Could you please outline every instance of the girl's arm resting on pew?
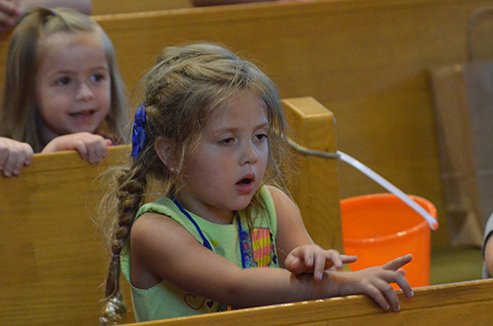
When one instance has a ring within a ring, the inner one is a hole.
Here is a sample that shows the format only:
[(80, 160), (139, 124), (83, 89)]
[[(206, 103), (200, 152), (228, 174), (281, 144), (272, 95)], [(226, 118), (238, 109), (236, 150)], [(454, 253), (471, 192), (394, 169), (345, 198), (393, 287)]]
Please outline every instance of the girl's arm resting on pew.
[(225, 258), (204, 247), (186, 230), (171, 218), (158, 214), (146, 213), (134, 223), (131, 233), (131, 283), (138, 288), (150, 288), (164, 279), (187, 291), (238, 308), (299, 301), (357, 294), (364, 294), (369, 296), (383, 309), (387, 310), (391, 308), (395, 311), (399, 310), (398, 300), (395, 292), (389, 283), (397, 283), (408, 297), (412, 297), (412, 290), (402, 271), (396, 271), (413, 259), (410, 255), (399, 258), (380, 267), (375, 267), (355, 272), (341, 272), (330, 270), (323, 271), (321, 280), (315, 279), (311, 273), (295, 274), (283, 268), (255, 268), (241, 269)]

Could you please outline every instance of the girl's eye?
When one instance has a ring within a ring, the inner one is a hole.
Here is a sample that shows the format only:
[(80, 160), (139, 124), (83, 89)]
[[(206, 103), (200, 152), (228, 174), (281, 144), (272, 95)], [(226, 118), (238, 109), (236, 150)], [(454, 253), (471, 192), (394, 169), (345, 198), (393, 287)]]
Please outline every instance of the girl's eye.
[(234, 143), (235, 139), (231, 137), (229, 138), (227, 138), (219, 140), (218, 143), (221, 145), (229, 145)]
[(95, 74), (91, 76), (91, 80), (94, 82), (98, 82), (106, 79), (106, 76), (104, 74), (100, 73), (99, 74)]
[(68, 85), (70, 83), (71, 79), (68, 77), (62, 77), (58, 79), (57, 78), (56, 84), (59, 85)]
[(268, 136), (267, 134), (263, 133), (255, 135), (255, 138), (260, 141), (264, 141), (267, 140)]

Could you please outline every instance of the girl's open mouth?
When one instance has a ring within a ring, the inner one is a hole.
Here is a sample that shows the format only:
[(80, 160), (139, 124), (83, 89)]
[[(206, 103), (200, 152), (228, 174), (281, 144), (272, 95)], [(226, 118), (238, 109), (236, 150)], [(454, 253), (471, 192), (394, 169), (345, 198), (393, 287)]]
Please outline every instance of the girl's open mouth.
[(241, 185), (247, 185), (253, 183), (253, 178), (244, 178), (238, 182), (237, 181), (237, 185), (243, 186)]
[(81, 111), (74, 113), (70, 113), (69, 115), (74, 118), (85, 118), (90, 116), (96, 112), (96, 110), (83, 110), (85, 111)]
[(242, 194), (248, 195), (249, 194), (253, 191), (255, 183), (254, 181), (255, 179), (255, 175), (253, 174), (249, 174), (236, 183), (236, 188), (239, 193)]

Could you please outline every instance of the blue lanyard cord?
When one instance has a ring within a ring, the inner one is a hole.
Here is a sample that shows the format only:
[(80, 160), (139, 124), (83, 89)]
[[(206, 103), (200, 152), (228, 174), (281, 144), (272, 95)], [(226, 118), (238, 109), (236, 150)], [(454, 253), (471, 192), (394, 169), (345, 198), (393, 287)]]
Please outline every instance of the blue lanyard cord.
[[(175, 204), (186, 217), (190, 220), (197, 230), (203, 241), (203, 246), (212, 251), (212, 248), (209, 242), (206, 238), (199, 226), (196, 222), (191, 216), (181, 205), (175, 198), (173, 192), (169, 195)], [(246, 260), (245, 255), (249, 255), (244, 250), (243, 246), (245, 242), (242, 238), (243, 232), (240, 216), (237, 212), (236, 214), (238, 227), (238, 231), (240, 244), (242, 267), (246, 269)]]
[(239, 236), (240, 246), (241, 255), (242, 267), (244, 270), (246, 267), (246, 263), (245, 256), (246, 254), (244, 248), (243, 249), (244, 242), (242, 237), (243, 233), (241, 221), (239, 213), (237, 213), (237, 220)]
[(174, 200), (174, 196), (175, 195), (171, 194), (171, 197), (173, 201), (184, 215), (191, 221), (196, 228), (199, 234), (203, 240), (203, 245), (208, 249), (212, 251), (212, 248), (209, 242), (205, 237), (203, 233), (200, 228), (196, 222), (190, 215), (179, 203), (175, 198)]

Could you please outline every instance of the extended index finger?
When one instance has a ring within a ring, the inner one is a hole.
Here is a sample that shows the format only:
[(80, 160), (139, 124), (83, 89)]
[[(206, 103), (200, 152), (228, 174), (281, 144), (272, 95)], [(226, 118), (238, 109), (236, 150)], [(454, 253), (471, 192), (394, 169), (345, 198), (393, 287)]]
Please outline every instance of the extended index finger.
[(407, 264), (407, 263), (411, 262), (412, 258), (412, 255), (410, 254), (403, 256), (395, 259), (389, 262), (382, 266), (382, 268), (389, 270), (393, 270), (396, 271), (400, 268)]

